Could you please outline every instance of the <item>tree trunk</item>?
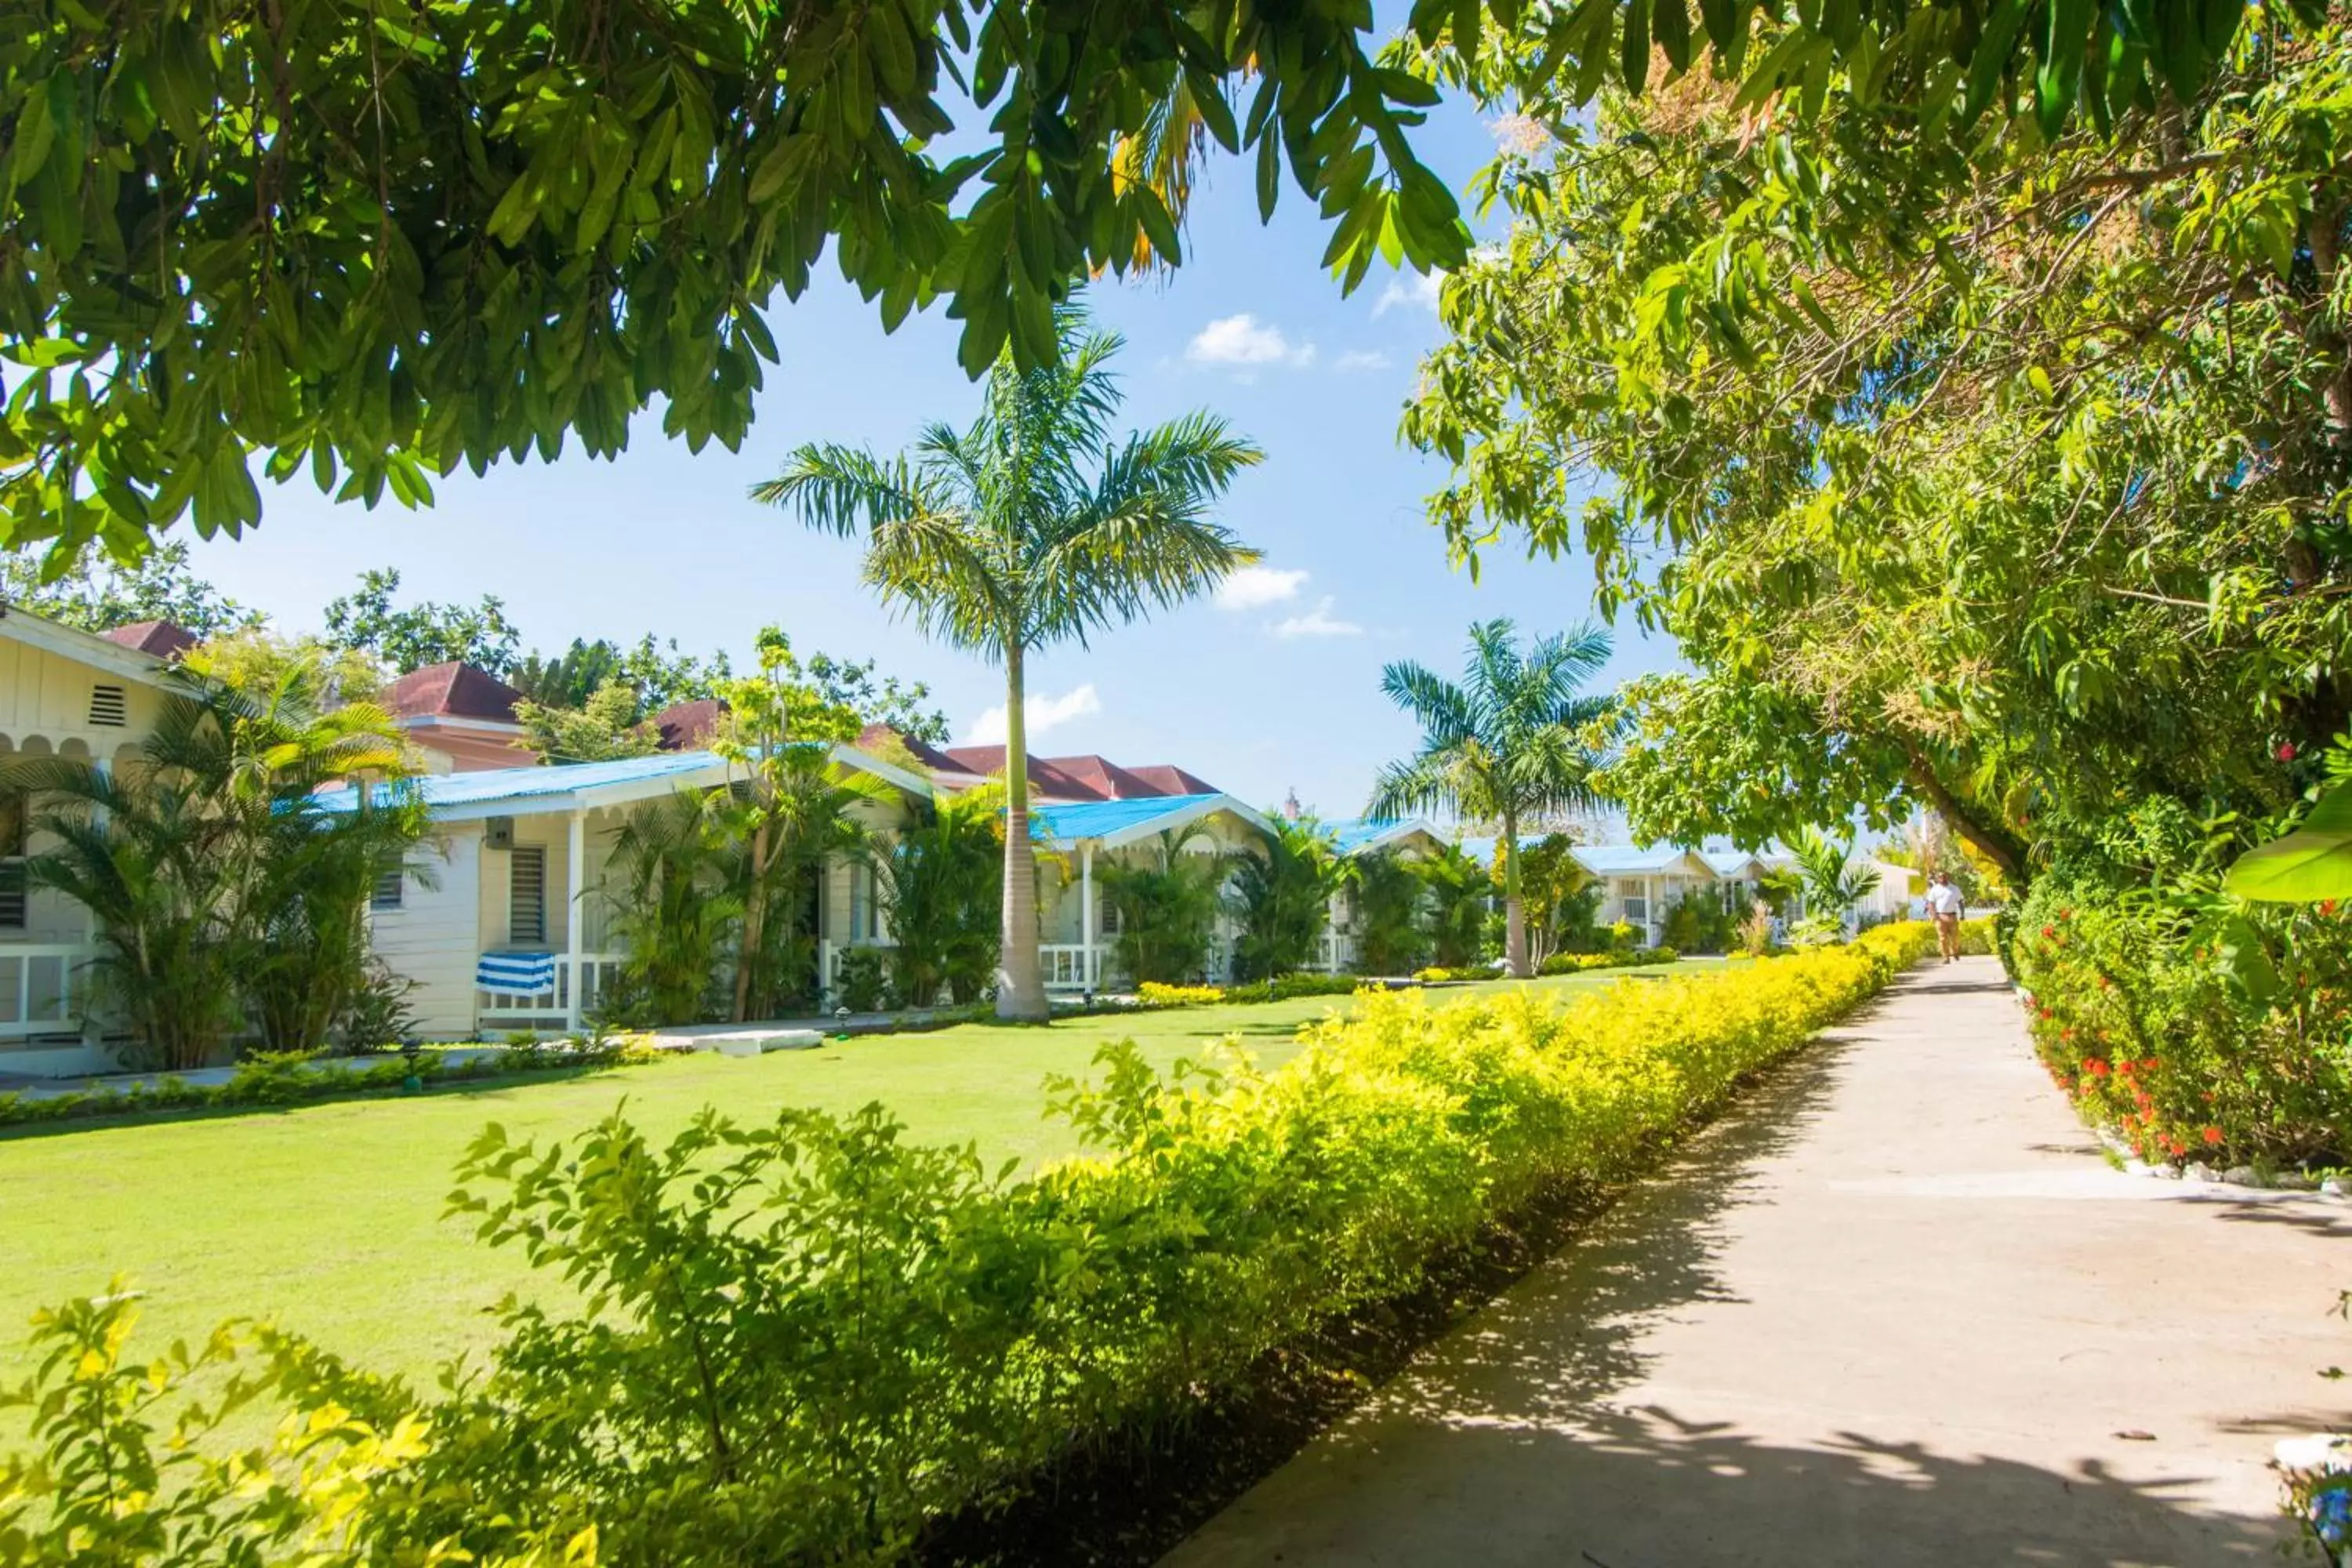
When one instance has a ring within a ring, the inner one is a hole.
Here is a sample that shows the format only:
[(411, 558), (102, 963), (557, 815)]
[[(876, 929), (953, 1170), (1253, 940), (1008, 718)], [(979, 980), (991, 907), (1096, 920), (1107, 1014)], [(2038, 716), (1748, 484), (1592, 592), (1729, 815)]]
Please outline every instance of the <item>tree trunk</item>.
[(1910, 761), (1909, 780), (1946, 823), (1994, 863), (2021, 899), (2031, 882), (2022, 845), (2002, 829), (1983, 821), (1972, 808), (1961, 803), (1938, 779), (1924, 752), (1906, 739), (1902, 742)]
[(732, 1017), (737, 1023), (750, 1020), (752, 973), (763, 936), (766, 847), (772, 826), (765, 822), (754, 832), (750, 847), (750, 873), (747, 880), (740, 949), (734, 989)]
[(1502, 847), (1505, 871), (1506, 935), (1506, 963), (1508, 974), (1524, 980), (1531, 975), (1521, 882), (1516, 813), (1504, 813)]
[(1030, 837), (1025, 748), (1025, 681), (1023, 649), (1014, 645), (1007, 649), (1006, 831), (996, 1013), (1001, 1021), (1044, 1022), (1051, 1016), (1040, 973), (1034, 848)]

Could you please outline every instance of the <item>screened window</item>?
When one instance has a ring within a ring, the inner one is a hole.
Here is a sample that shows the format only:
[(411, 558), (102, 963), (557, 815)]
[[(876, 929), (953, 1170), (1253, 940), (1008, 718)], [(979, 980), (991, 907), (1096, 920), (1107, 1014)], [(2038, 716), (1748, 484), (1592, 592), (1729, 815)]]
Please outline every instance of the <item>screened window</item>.
[(509, 942), (517, 945), (544, 943), (547, 932), (545, 890), (546, 852), (543, 846), (518, 846), (510, 851)]
[(1630, 923), (1645, 923), (1649, 917), (1645, 885), (1641, 880), (1620, 880), (1619, 889), (1622, 919)]

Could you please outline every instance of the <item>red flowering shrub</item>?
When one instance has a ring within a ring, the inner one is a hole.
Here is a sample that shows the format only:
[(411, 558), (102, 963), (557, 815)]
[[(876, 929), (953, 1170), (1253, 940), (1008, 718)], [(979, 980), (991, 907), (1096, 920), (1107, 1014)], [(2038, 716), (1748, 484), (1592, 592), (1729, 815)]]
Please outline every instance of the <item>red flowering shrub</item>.
[(2030, 1025), (2039, 1053), (2088, 1121), (2114, 1129), (2150, 1162), (2205, 1156), (2232, 1163), (2260, 1160), (2282, 1164), (2352, 1164), (2352, 924), (2312, 906), (2250, 906), (2245, 921), (2219, 938), (2193, 908), (2144, 893), (2116, 895), (2051, 878), (2037, 885), (2021, 912), (2021, 929), (2043, 932), (2044, 941), (2015, 943), (2018, 977), (2034, 997)]

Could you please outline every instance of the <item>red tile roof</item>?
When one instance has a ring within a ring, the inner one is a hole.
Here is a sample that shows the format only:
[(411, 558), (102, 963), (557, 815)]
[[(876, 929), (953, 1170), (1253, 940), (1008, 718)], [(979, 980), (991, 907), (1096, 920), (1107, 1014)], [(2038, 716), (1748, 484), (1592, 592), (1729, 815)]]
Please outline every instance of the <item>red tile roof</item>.
[(1178, 766), (1171, 764), (1150, 764), (1130, 768), (1126, 771), (1150, 786), (1155, 793), (1166, 795), (1187, 795), (1223, 793), (1214, 786)]
[(110, 628), (99, 635), (109, 640), (133, 650), (165, 659), (177, 658), (197, 645), (199, 639), (192, 633), (166, 620), (145, 620)]
[(946, 752), (886, 724), (876, 723), (866, 726), (856, 743), (858, 750), (887, 760), (896, 752), (902, 752), (910, 756), (922, 770), (934, 773), (969, 772)]
[[(1043, 798), (1066, 801), (1099, 801), (1218, 793), (1215, 788), (1181, 769), (1165, 765), (1129, 769), (1095, 753), (1055, 757), (1029, 757), (1028, 771), (1033, 791)], [(1005, 764), (1006, 748), (1003, 746), (949, 747), (942, 754), (952, 769), (984, 776), (1001, 775)]]
[(479, 668), (457, 661), (426, 666), (400, 678), (384, 689), (381, 701), (394, 715), (404, 718), (468, 719), (507, 723), (515, 722), (514, 706), (522, 693)]
[(692, 750), (706, 746), (717, 730), (721, 716), (728, 710), (725, 704), (716, 700), (694, 700), (675, 703), (653, 716), (651, 721), (658, 731), (660, 750), (671, 752)]

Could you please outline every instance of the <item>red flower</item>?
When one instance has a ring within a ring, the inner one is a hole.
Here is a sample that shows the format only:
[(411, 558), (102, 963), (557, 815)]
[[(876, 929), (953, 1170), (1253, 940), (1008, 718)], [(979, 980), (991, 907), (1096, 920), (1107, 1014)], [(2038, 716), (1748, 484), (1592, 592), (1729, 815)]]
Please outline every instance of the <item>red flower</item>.
[(2223, 1142), (2224, 1136), (2220, 1127), (2209, 1125), (2202, 1130), (2202, 1136), (2205, 1142), (2210, 1145), (2217, 1145)]
[(2053, 937), (2055, 933), (2054, 926), (2045, 923), (2041, 929), (2041, 934), (2045, 940)]
[(2275, 754), (2278, 761), (2282, 763), (2292, 763), (2297, 755), (2297, 750), (2292, 742), (2284, 742), (2277, 747)]
[(2073, 917), (2074, 912), (2071, 907), (2063, 907), (2058, 913), (2057, 919), (2063, 921), (2069, 920)]
[(2159, 1061), (2158, 1058), (2152, 1056), (2143, 1060), (2138, 1064), (2142, 1071), (2154, 1072), (2159, 1068)]
[(2331, 899), (2321, 900), (2317, 907), (2319, 912), (2323, 915), (2331, 915), (2335, 912), (2336, 906), (2336, 900)]
[(2095, 1077), (2103, 1078), (2108, 1075), (2111, 1069), (2106, 1062), (2098, 1058), (2089, 1058), (2084, 1064), (2088, 1071)]
[(2071, 1041), (2074, 1037), (2074, 1030), (2071, 1026), (2063, 1027), (2061, 1031), (2061, 1038), (2064, 1041)]

